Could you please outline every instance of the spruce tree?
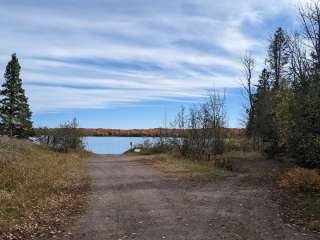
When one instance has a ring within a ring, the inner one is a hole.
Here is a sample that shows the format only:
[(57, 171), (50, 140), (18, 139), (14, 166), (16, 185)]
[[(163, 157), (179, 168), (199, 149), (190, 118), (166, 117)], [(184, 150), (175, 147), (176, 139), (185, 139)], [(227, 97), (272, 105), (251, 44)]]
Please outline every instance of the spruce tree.
[(293, 68), (295, 71), (296, 77), (293, 82), (294, 102), (291, 108), (292, 116), (292, 126), (289, 135), (289, 148), (292, 155), (296, 160), (298, 164), (304, 167), (315, 168), (320, 168), (320, 83), (320, 3), (315, 3), (307, 8), (301, 9), (300, 13), (302, 18), (303, 30), (302, 40), (310, 44), (307, 47), (303, 45), (297, 47), (292, 58), (296, 64)]
[(271, 74), (271, 77), (273, 81), (273, 88), (274, 90), (278, 90), (280, 88), (286, 87), (287, 83), (285, 78), (286, 68), (287, 63), (288, 65), (289, 55), (289, 46), (290, 40), (288, 36), (284, 30), (280, 27), (276, 30), (276, 31), (273, 38), (272, 37), (270, 45), (269, 47), (268, 58), (266, 61), (269, 67), (269, 70)]
[(279, 118), (282, 118), (282, 116), (276, 116), (277, 114), (274, 110), (279, 108), (282, 103), (281, 95), (288, 89), (288, 82), (287, 78), (289, 58), (290, 54), (289, 48), (290, 40), (288, 36), (284, 30), (280, 26), (276, 31), (270, 43), (268, 55), (266, 62), (269, 68), (270, 76), (272, 82), (270, 100), (272, 114), (270, 115), (271, 119), (270, 132), (271, 140), (272, 144), (268, 150), (270, 157), (282, 151), (283, 147), (280, 143), (280, 131), (279, 126), (277, 122)]
[(267, 69), (263, 69), (258, 82), (256, 86), (256, 93), (254, 96), (254, 103), (255, 115), (254, 120), (255, 132), (258, 136), (262, 138), (263, 141), (269, 141), (272, 137), (272, 110), (271, 97), (272, 97), (271, 93), (270, 72), (267, 71)]
[(6, 70), (4, 76), (4, 82), (0, 91), (0, 124), (3, 134), (13, 137), (14, 136), (21, 138), (25, 138), (31, 135), (32, 127), (31, 116), (32, 114), (29, 107), (27, 97), (25, 96), (25, 92), (22, 86), (22, 81), (20, 78), (20, 70), (21, 68), (16, 54), (13, 54), (11, 60), (6, 66)]

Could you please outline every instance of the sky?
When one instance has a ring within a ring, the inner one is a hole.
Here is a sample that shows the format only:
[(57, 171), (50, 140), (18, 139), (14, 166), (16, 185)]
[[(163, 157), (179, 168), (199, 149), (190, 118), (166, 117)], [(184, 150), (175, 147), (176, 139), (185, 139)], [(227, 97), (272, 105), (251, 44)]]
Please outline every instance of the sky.
[[(22, 67), (21, 76), (33, 113), (34, 127), (45, 126), (54, 127), (74, 117), (78, 119), (81, 127), (104, 128), (147, 128), (169, 126), (181, 105), (188, 107), (203, 101), (210, 90), (215, 89), (226, 94), (227, 127), (242, 127), (243, 109), (246, 102), (241, 86), (241, 59), (247, 51), (257, 59), (256, 78), (263, 65), (268, 45), (268, 40), (280, 25), (290, 32), (299, 27), (298, 10), (306, 1), (290, 0), (165, 0), (158, 1), (145, 0), (0, 0), (0, 72), (4, 71), (12, 53), (16, 53)], [(1, 73), (0, 83), (4, 81)]]

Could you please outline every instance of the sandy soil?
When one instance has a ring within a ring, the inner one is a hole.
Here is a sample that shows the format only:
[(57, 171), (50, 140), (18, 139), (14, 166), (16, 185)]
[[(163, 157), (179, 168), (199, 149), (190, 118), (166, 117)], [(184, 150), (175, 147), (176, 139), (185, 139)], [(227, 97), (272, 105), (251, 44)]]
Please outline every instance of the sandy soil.
[(89, 205), (85, 214), (67, 231), (68, 235), (65, 239), (88, 240), (121, 240), (128, 239), (151, 240), (159, 239), (180, 240), (233, 239), (267, 239), (271, 240), (320, 239), (320, 236), (305, 234), (291, 226), (283, 223), (280, 216), (278, 204), (272, 200), (272, 183), (271, 179), (274, 171), (277, 171), (277, 163), (264, 161), (241, 162), (235, 165), (236, 173), (231, 176), (218, 178), (208, 183), (197, 183), (184, 180), (166, 178), (155, 169), (135, 161), (136, 157), (110, 156), (103, 156), (88, 160), (88, 167), (89, 173), (92, 177), (92, 187), (89, 197)]

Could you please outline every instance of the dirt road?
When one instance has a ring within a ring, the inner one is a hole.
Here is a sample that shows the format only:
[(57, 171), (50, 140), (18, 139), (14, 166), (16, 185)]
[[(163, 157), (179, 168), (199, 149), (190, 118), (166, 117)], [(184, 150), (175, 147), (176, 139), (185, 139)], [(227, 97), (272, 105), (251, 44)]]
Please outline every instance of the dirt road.
[[(288, 239), (292, 240), (299, 239), (318, 239), (318, 237), (304, 234), (290, 226), (283, 223), (280, 218), (278, 206), (270, 197), (271, 187), (266, 180), (268, 173), (273, 169), (272, 165), (257, 161), (247, 169), (243, 168), (239, 169), (240, 173), (227, 177), (221, 177), (209, 183), (203, 184), (193, 183), (186, 181), (165, 178), (158, 172), (150, 167), (138, 163), (133, 157), (113, 156), (103, 156), (88, 160), (89, 173), (93, 179), (91, 192), (89, 196), (89, 205), (85, 214), (68, 230), (71, 234), (67, 239), (88, 240), (121, 240), (128, 239), (151, 240), (161, 239), (176, 240), (237, 239), (273, 239)], [(264, 172), (266, 176), (257, 175), (257, 168)]]

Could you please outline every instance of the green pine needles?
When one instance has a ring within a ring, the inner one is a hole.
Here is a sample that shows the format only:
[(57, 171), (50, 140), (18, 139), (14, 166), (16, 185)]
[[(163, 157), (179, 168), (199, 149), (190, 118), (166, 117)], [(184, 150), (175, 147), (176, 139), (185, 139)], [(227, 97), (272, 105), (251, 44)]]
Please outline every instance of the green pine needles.
[(32, 123), (31, 118), (32, 114), (29, 107), (27, 97), (25, 96), (25, 92), (22, 86), (22, 81), (20, 78), (20, 70), (21, 68), (16, 54), (13, 54), (11, 59), (7, 65), (6, 70), (4, 76), (4, 82), (0, 91), (0, 133), (11, 137), (26, 138), (32, 134)]
[(264, 150), (268, 153), (270, 157), (281, 156), (289, 156), (295, 159), (296, 163), (303, 167), (320, 169), (320, 3), (315, 3), (307, 7), (300, 9), (302, 24), (301, 32), (293, 35), (288, 35), (281, 27), (276, 31), (270, 43), (266, 65), (261, 74), (257, 85), (254, 86), (254, 92), (251, 91), (252, 87), (251, 74), (253, 70), (254, 60), (247, 57), (244, 62), (244, 66), (246, 81), (245, 88), (247, 92), (249, 102), (247, 112), (247, 134), (253, 138), (254, 145), (260, 145), (258, 150)]

